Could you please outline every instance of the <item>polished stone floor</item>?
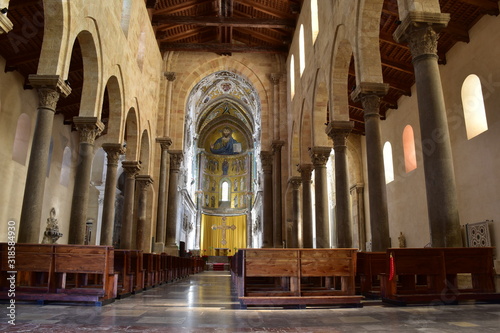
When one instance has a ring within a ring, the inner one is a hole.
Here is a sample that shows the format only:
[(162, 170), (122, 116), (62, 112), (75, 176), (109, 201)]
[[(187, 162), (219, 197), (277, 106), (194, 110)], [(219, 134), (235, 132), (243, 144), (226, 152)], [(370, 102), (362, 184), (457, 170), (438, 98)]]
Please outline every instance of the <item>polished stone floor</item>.
[(16, 304), (16, 326), (8, 325), (7, 304), (0, 304), (0, 332), (48, 332), (52, 333), (89, 331), (90, 332), (197, 332), (329, 332), (475, 332), (500, 332), (500, 304), (467, 304), (440, 306), (416, 306), (398, 307), (385, 305), (377, 301), (363, 301), (363, 308), (345, 308), (338, 306), (299, 309), (265, 308), (250, 307), (246, 309), (241, 309), (232, 287), (229, 273), (209, 271), (194, 275), (187, 279), (164, 285), (131, 296), (101, 307), (63, 304), (38, 305), (34, 304)]

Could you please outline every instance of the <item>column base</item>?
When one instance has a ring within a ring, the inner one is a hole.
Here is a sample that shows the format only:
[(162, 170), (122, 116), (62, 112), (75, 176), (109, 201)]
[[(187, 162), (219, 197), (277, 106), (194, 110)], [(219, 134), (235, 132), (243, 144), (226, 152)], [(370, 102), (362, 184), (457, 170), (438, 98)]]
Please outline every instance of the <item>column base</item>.
[(174, 256), (179, 256), (179, 248), (177, 246), (173, 245), (169, 245), (164, 247), (164, 251), (167, 255)]
[(157, 253), (161, 253), (165, 252), (165, 244), (162, 242), (158, 242), (160, 243), (155, 243), (153, 247), (153, 252)]

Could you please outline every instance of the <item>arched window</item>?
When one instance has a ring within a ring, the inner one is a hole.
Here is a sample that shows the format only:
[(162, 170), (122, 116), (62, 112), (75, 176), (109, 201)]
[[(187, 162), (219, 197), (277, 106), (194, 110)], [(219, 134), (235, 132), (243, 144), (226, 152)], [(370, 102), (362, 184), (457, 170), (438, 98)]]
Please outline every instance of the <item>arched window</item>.
[(72, 153), (70, 148), (69, 147), (65, 147), (63, 155), (62, 163), (61, 168), (60, 181), (59, 181), (62, 186), (68, 187), (70, 177), (71, 169)]
[(407, 173), (417, 168), (416, 153), (415, 148), (414, 133), (413, 129), (411, 125), (407, 125), (403, 132), (403, 145), (404, 153), (405, 169)]
[(318, 9), (318, 5), (317, 0), (311, 0), (311, 20), (312, 40), (313, 44), (314, 44), (316, 40), (319, 33), (319, 28)]
[(383, 152), (384, 162), (386, 185), (394, 180), (394, 169), (393, 165), (392, 148), (390, 142), (386, 142), (384, 145)]
[(139, 67), (139, 68), (142, 72), (143, 67), (146, 48), (146, 32), (142, 30), (139, 39), (139, 41), (137, 57), (137, 63)]
[(464, 81), (462, 86), (461, 93), (464, 115), (465, 125), (468, 139), (471, 139), (484, 132), (488, 129), (483, 94), (482, 95), (481, 81), (477, 75), (471, 74)]
[(300, 26), (299, 37), (299, 65), (300, 75), (301, 77), (305, 68), (305, 48), (304, 33), (304, 29), (303, 25)]
[(14, 142), (13, 147), (12, 157), (13, 161), (17, 162), (25, 166), (29, 146), (29, 142), (31, 129), (31, 121), (28, 115), (23, 112), (19, 117), (17, 123)]
[(291, 99), (293, 99), (295, 94), (295, 73), (294, 68), (295, 70), (294, 60), (294, 56), (292, 53), (290, 61), (290, 89)]
[(226, 180), (222, 182), (221, 187), (221, 201), (229, 201), (229, 189), (230, 185), (229, 181)]

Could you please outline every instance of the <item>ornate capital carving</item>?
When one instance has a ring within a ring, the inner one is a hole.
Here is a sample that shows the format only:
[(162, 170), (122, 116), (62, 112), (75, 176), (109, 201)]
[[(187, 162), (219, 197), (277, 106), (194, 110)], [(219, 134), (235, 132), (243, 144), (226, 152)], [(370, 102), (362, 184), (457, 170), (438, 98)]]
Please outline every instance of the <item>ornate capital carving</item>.
[(153, 184), (153, 178), (149, 175), (138, 175), (134, 178), (136, 178), (136, 182), (139, 188), (139, 190), (144, 191), (146, 191), (148, 187), (152, 184)]
[(446, 27), (450, 19), (450, 14), (445, 13), (410, 12), (405, 18), (393, 34), (394, 39), (399, 43), (407, 42), (410, 46), (410, 50), (412, 54), (413, 62), (417, 61), (419, 58), (431, 56), (437, 58), (437, 45), (438, 35), (441, 30)]
[(281, 153), (281, 150), (284, 145), (285, 145), (285, 142), (280, 140), (274, 140), (271, 145), (271, 147), (273, 151), (273, 153)]
[(281, 74), (279, 73), (271, 73), (270, 76), (270, 80), (272, 81), (273, 85), (278, 85), (281, 78)]
[(180, 169), (182, 161), (183, 161), (183, 152), (180, 150), (171, 150), (170, 152), (169, 150), (170, 158), (170, 170), (174, 170), (178, 171)]
[(302, 183), (302, 181), (301, 177), (300, 177), (294, 176), (296, 177), (291, 177), (288, 181), (288, 183), (292, 185), (293, 190), (298, 190), (300, 187)]
[(273, 153), (269, 151), (261, 151), (261, 155), (260, 153), (261, 158), (262, 166), (264, 173), (268, 173), (272, 172), (273, 160)]
[(52, 110), (54, 112), (55, 112), (56, 106), (60, 96), (60, 93), (55, 90), (51, 88), (38, 88), (37, 91), (39, 99), (39, 107)]
[(309, 151), (311, 158), (314, 167), (325, 167), (330, 155), (332, 147), (323, 147), (315, 146), (317, 147), (312, 147)]
[(301, 174), (301, 178), (303, 182), (307, 182), (307, 181), (311, 182), (311, 177), (314, 166), (311, 164), (299, 164), (297, 167), (297, 171)]
[(355, 124), (351, 121), (331, 121), (328, 125), (326, 132), (329, 137), (333, 140), (335, 149), (342, 147), (346, 147), (347, 142), (347, 138)]
[(122, 166), (126, 173), (126, 177), (129, 179), (135, 179), (141, 168), (141, 166), (140, 162), (136, 161), (123, 161), (122, 164)]
[(172, 143), (172, 141), (170, 137), (158, 137), (157, 139), (156, 137), (156, 142), (160, 144), (162, 150), (168, 150)]
[(126, 149), (122, 144), (118, 143), (105, 143), (101, 145), (103, 149), (107, 154), (108, 166), (117, 166), (118, 164), (119, 156), (125, 154)]
[(364, 109), (364, 113), (365, 119), (371, 116), (375, 116), (380, 117), (379, 110), (380, 103), (381, 97), (385, 96), (389, 89), (389, 85), (384, 83), (366, 82), (361, 82), (351, 94), (351, 98), (354, 102), (361, 101)]
[(176, 73), (174, 72), (164, 72), (164, 75), (167, 80), (171, 82), (175, 80), (176, 78)]
[(97, 117), (74, 117), (73, 120), (75, 126), (79, 132), (80, 138), (80, 143), (87, 143), (93, 145), (96, 138), (100, 133), (104, 130), (105, 126)]

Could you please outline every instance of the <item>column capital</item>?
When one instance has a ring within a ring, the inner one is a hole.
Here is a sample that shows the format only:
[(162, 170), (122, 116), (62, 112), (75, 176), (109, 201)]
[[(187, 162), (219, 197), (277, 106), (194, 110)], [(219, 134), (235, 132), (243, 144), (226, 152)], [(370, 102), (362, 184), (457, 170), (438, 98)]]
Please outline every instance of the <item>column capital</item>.
[(261, 159), (262, 166), (264, 173), (268, 173), (272, 172), (273, 160), (273, 153), (269, 151), (261, 151), (260, 155)]
[(178, 171), (180, 169), (182, 161), (183, 161), (183, 151), (181, 150), (171, 150), (169, 151), (170, 157), (170, 170), (176, 170)]
[(270, 80), (272, 81), (273, 85), (278, 85), (282, 75), (279, 73), (271, 73), (270, 76)]
[(300, 187), (302, 183), (302, 181), (301, 177), (295, 176), (290, 178), (289, 177), (288, 183), (292, 185), (293, 189), (294, 190), (298, 190)]
[(393, 34), (394, 39), (399, 43), (403, 43), (405, 42), (409, 44), (413, 60), (415, 61), (422, 56), (430, 56), (437, 57), (437, 42), (439, 32), (447, 26), (450, 19), (450, 14), (448, 13), (410, 12), (402, 21), (402, 22)]
[(311, 181), (311, 178), (312, 172), (314, 169), (314, 168), (313, 164), (305, 163), (303, 164), (301, 164), (297, 165), (297, 171), (301, 174), (301, 178), (304, 182), (307, 181)]
[(282, 148), (285, 144), (285, 142), (281, 140), (276, 140), (272, 141), (271, 147), (273, 151), (273, 153), (280, 153)]
[(37, 89), (47, 89), (52, 90), (56, 92), (64, 97), (68, 96), (71, 92), (71, 89), (67, 81), (63, 80), (60, 75), (42, 75), (32, 74), (28, 76), (28, 80), (33, 87)]
[(105, 126), (97, 117), (73, 117), (73, 121), (75, 126), (79, 132), (80, 136), (80, 143), (94, 144), (95, 138), (99, 136), (102, 131), (104, 130)]
[(150, 175), (137, 175), (135, 178), (140, 190), (146, 190), (149, 186), (149, 185), (153, 184), (154, 180), (153, 179)]
[(122, 164), (122, 166), (126, 173), (127, 178), (135, 178), (136, 176), (139, 172), (141, 168), (141, 166), (140, 162), (136, 161), (123, 161)]
[(354, 122), (350, 121), (333, 121), (328, 124), (326, 131), (327, 135), (333, 140), (334, 144), (334, 148), (346, 146), (347, 142), (347, 137), (352, 130), (354, 126)]
[(314, 167), (325, 167), (327, 163), (331, 153), (332, 148), (330, 147), (326, 147), (316, 146), (309, 149), (309, 153)]
[(164, 72), (164, 75), (167, 80), (171, 82), (176, 80), (176, 73), (174, 72)]
[(0, 13), (0, 34), (7, 33), (13, 29), (13, 25), (12, 21), (8, 18), (6, 14)]
[(390, 85), (385, 83), (367, 82), (361, 82), (353, 91), (351, 94), (351, 99), (355, 102), (362, 101), (363, 98), (367, 96), (376, 96), (381, 97), (385, 96), (388, 92)]
[(116, 165), (118, 164), (119, 156), (125, 154), (126, 150), (126, 148), (120, 143), (103, 143), (102, 146), (103, 150), (107, 153), (108, 165)]
[(168, 150), (172, 143), (172, 141), (170, 137), (158, 137), (157, 139), (156, 137), (156, 142), (160, 144), (162, 150)]

